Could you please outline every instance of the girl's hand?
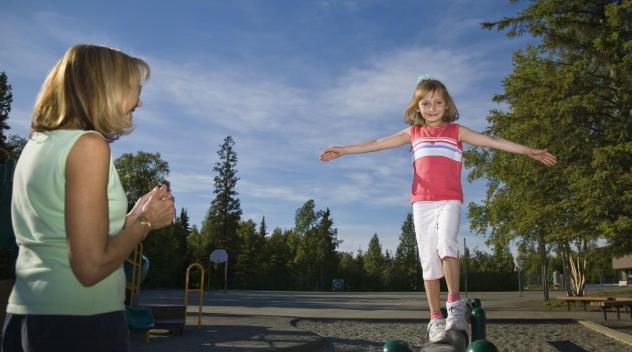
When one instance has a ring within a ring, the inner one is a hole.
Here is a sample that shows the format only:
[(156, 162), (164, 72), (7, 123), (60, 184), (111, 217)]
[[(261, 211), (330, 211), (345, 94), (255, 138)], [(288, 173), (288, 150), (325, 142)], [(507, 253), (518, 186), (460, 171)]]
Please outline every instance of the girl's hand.
[(330, 161), (337, 158), (341, 157), (343, 154), (339, 147), (330, 147), (323, 151), (320, 155), (320, 160), (323, 161)]
[(547, 150), (531, 149), (531, 150), (527, 155), (533, 159), (538, 161), (542, 163), (547, 166), (552, 166), (556, 164), (556, 157), (548, 152)]

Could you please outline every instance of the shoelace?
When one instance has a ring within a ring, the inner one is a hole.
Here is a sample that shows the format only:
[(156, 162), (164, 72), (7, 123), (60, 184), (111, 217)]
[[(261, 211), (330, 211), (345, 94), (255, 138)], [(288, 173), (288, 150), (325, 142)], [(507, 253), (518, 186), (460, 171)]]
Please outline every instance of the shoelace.
[(428, 330), (430, 331), (441, 330), (445, 330), (445, 321), (438, 320), (428, 325)]
[[(450, 308), (449, 306), (449, 311), (452, 316), (456, 316), (455, 313), (455, 307), (451, 306)], [(463, 314), (459, 314), (459, 316), (464, 316), (464, 311), (459, 313), (463, 313)], [(458, 313), (458, 310), (457, 311)]]

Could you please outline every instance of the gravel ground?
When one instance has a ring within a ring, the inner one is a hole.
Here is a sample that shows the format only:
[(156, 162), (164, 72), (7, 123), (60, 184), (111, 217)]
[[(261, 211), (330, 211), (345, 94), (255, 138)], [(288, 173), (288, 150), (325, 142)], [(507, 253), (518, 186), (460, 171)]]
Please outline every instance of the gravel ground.
[[(487, 323), (487, 339), (495, 344), (499, 351), (558, 351), (581, 352), (585, 351), (616, 352), (632, 351), (632, 347), (586, 328), (575, 322), (554, 322), (546, 321), (538, 322), (533, 321), (516, 323)], [(382, 347), (386, 341), (393, 339), (407, 340), (416, 351), (420, 350), (422, 346), (428, 342), (424, 322), (411, 321), (407, 322), (360, 321), (348, 320), (318, 320), (306, 319), (300, 320), (295, 324), (298, 328), (314, 332), (326, 338), (328, 342), (324, 352), (341, 351), (382, 351)]]

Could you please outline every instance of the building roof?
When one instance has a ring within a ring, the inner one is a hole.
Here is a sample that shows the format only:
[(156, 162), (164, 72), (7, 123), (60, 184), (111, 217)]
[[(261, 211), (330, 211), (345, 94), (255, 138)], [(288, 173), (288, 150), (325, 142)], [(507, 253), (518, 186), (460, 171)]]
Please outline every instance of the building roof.
[(612, 261), (613, 269), (617, 270), (617, 269), (621, 270), (622, 269), (632, 269), (632, 254), (628, 254), (621, 257), (615, 258), (612, 259)]

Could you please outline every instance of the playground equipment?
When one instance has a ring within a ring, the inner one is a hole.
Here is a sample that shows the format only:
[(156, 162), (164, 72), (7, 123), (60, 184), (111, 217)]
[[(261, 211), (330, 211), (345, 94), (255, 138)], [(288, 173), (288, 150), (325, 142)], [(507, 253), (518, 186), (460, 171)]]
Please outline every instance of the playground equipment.
[(228, 252), (224, 249), (216, 249), (211, 252), (209, 259), (208, 280), (207, 285), (211, 286), (210, 285), (211, 281), (211, 263), (212, 263), (218, 266), (219, 264), (224, 263), (224, 292), (226, 292), (227, 288), (228, 264)]
[[(185, 323), (186, 321), (186, 309), (188, 302), (188, 297), (190, 292), (199, 292), (198, 317), (198, 326), (202, 325), (201, 324), (201, 319), (203, 302), (204, 286), (204, 276), (205, 278), (204, 268), (201, 264), (197, 263), (193, 263), (187, 268), (185, 280), (184, 306), (185, 307), (184, 318)], [(199, 286), (196, 288), (190, 288), (190, 274), (192, 270), (197, 268), (199, 270), (200, 276)]]
[(480, 299), (477, 298), (473, 300), (472, 305), (473, 308), (471, 318), (471, 329), (472, 341), (481, 340), (485, 340), (486, 336), (486, 316), (484, 311), (482, 308)]
[(127, 277), (126, 284), (127, 293), (126, 306), (126, 310), (128, 325), (131, 331), (138, 331), (144, 333), (145, 342), (149, 342), (149, 330), (155, 326), (155, 319), (150, 308), (136, 306), (136, 299), (140, 289), (140, 285), (146, 276), (149, 269), (149, 261), (147, 257), (143, 256), (143, 246), (140, 242), (131, 255), (124, 264), (124, 269)]
[(430, 342), (423, 346), (421, 352), (464, 352), (468, 346), (468, 337), (467, 333), (463, 331), (453, 330), (447, 330), (445, 340), (441, 342), (434, 343)]
[[(497, 352), (498, 350), (494, 344), (485, 339), (486, 331), (486, 317), (479, 298), (475, 298), (468, 306), (466, 318), (471, 323), (471, 343), (467, 346), (470, 339), (465, 331), (451, 330), (446, 330), (446, 338), (441, 342), (434, 343), (430, 342), (426, 344), (422, 347), (421, 352), (467, 352)], [(409, 344), (400, 340), (391, 340), (386, 342), (383, 348), (383, 352), (404, 352), (413, 351)], [(442, 313), (446, 316), (447, 312), (442, 308)]]
[(467, 352), (498, 352), (497, 348), (494, 344), (487, 340), (481, 339), (483, 340), (477, 340), (472, 342), (469, 347), (468, 346)]
[(476, 298), (472, 302), (471, 328), (472, 340), (466, 352), (498, 352), (498, 350), (494, 344), (486, 339), (486, 314), (482, 307), (480, 299)]
[(414, 351), (410, 345), (406, 342), (401, 340), (390, 340), (388, 341), (387, 341), (383, 348), (383, 352), (412, 352)]

